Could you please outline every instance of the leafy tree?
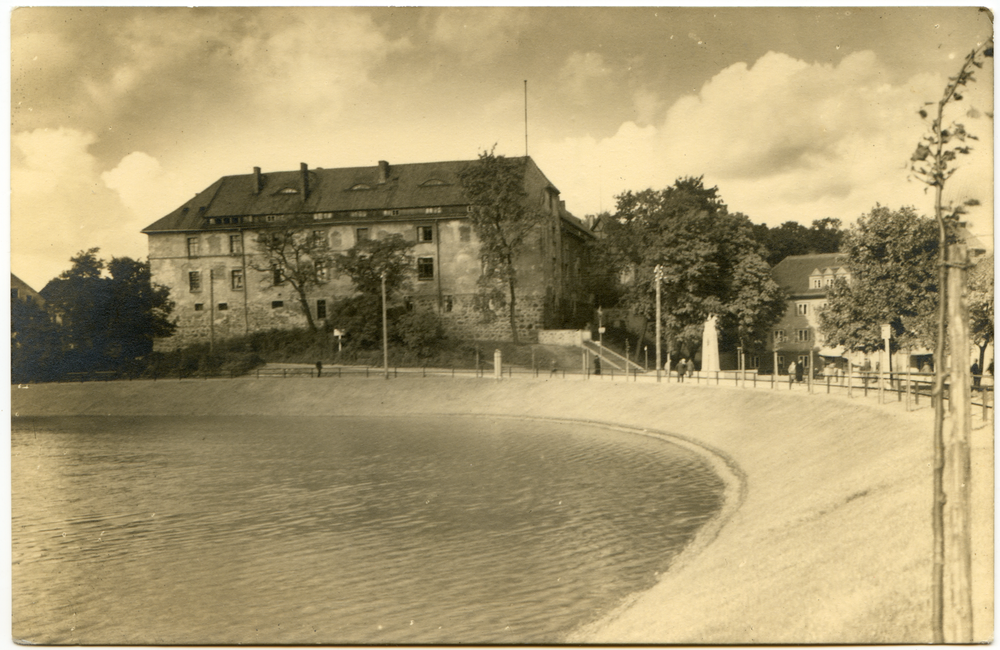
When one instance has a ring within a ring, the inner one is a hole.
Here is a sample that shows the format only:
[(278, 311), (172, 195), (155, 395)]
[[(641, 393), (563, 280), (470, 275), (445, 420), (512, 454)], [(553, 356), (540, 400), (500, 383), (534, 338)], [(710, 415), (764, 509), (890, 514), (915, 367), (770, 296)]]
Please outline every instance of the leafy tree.
[(387, 299), (391, 300), (396, 295), (408, 287), (414, 261), (410, 251), (415, 246), (414, 242), (406, 241), (399, 233), (392, 236), (369, 240), (362, 240), (342, 254), (338, 254), (333, 257), (333, 267), (337, 273), (350, 277), (355, 289), (364, 296), (374, 297), (381, 296), (382, 275), (385, 274)]
[(695, 345), (701, 338), (706, 318), (718, 315), (724, 341), (738, 342), (747, 348), (763, 344), (768, 328), (779, 319), (785, 308), (782, 292), (770, 277), (761, 246), (753, 239), (751, 221), (743, 214), (729, 213), (716, 188), (705, 188), (701, 177), (677, 179), (673, 186), (660, 191), (649, 189), (636, 193), (629, 191), (617, 196), (617, 211), (605, 225), (602, 262), (618, 273), (621, 296), (620, 303), (635, 312), (653, 319), (655, 312), (654, 268), (662, 266), (662, 318), (669, 350), (678, 345)]
[(330, 266), (332, 255), (326, 236), (310, 229), (312, 221), (304, 217), (284, 221), (276, 228), (270, 228), (257, 232), (256, 243), (262, 259), (250, 265), (254, 270), (270, 272), (275, 278), (288, 283), (298, 295), (300, 309), (306, 317), (310, 330), (316, 332), (317, 328), (310, 309), (309, 292), (323, 282)]
[[(363, 240), (343, 253), (333, 256), (333, 267), (336, 273), (348, 276), (359, 295), (339, 301), (333, 305), (330, 321), (349, 334), (350, 345), (362, 348), (374, 348), (382, 343), (381, 293), (383, 273), (385, 277), (386, 297), (388, 302), (408, 288), (414, 261), (410, 252), (416, 243), (405, 240), (399, 233), (391, 236), (372, 240)], [(387, 314), (390, 326), (397, 318), (399, 309), (390, 309)]]
[(764, 224), (753, 225), (754, 238), (766, 248), (767, 252), (766, 260), (769, 265), (774, 266), (789, 255), (832, 253), (838, 252), (844, 234), (839, 219), (827, 218), (814, 220), (808, 228), (794, 221), (788, 221), (774, 228), (769, 228)]
[(92, 248), (71, 259), (73, 266), (48, 284), (42, 292), (50, 311), (60, 319), (59, 336), (63, 370), (90, 370), (112, 368), (151, 353), (154, 338), (169, 336), (176, 327), (168, 319), (173, 308), (168, 288), (152, 284), (149, 263), (125, 257), (112, 259), (107, 263), (98, 257), (99, 249)]
[(478, 288), (475, 304), (477, 310), (486, 315), (492, 314), (494, 309), (507, 307), (513, 343), (518, 343), (516, 317), (517, 257), (523, 248), (527, 237), (543, 220), (542, 212), (529, 205), (524, 183), (527, 158), (510, 159), (496, 155), (492, 151), (481, 153), (477, 162), (468, 166), (459, 173), (460, 182), (472, 206), (470, 220), (480, 243), (479, 250), (482, 272), (477, 282)]
[(25, 301), (13, 299), (11, 303), (11, 378), (13, 382), (46, 381), (56, 379), (61, 373), (60, 364), (62, 357), (62, 351), (59, 327), (49, 312), (31, 300)]
[(979, 349), (979, 368), (984, 368), (986, 348), (994, 341), (994, 256), (990, 254), (981, 258), (970, 271), (969, 277), (968, 305), (970, 314), (971, 336), (972, 340)]
[(934, 339), (935, 315), (938, 303), (937, 255), (939, 247), (934, 220), (918, 215), (911, 206), (894, 211), (878, 204), (870, 213), (861, 217), (847, 232), (843, 250), (851, 277), (850, 282), (838, 281), (829, 293), (827, 308), (820, 313), (820, 331), (831, 345), (843, 345), (852, 350), (872, 352), (882, 348), (881, 325), (888, 322), (893, 330), (892, 349), (932, 346)]

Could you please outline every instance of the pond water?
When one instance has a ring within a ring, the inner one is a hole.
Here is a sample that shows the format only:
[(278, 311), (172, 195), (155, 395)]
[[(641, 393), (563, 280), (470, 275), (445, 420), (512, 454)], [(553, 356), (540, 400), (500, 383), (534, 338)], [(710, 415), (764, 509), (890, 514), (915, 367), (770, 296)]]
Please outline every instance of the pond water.
[(13, 638), (43, 644), (353, 644), (552, 643), (611, 609), (628, 595), (651, 586), (702, 525), (722, 506), (723, 484), (700, 456), (663, 440), (581, 424), (474, 417), (342, 418), (217, 417), (52, 417), (14, 419), (12, 432)]

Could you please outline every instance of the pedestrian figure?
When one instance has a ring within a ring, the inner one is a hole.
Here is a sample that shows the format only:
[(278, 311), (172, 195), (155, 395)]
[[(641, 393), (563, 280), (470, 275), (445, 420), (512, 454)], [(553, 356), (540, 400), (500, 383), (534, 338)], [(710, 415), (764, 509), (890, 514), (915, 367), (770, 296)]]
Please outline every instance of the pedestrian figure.
[(679, 382), (683, 383), (684, 379), (687, 369), (687, 362), (685, 358), (683, 358), (677, 363), (677, 368), (678, 378)]
[(550, 377), (556, 375), (558, 370), (558, 365), (557, 361), (554, 357), (551, 362), (551, 366)]
[(600, 375), (601, 373), (601, 364), (600, 359), (599, 357), (594, 359), (594, 375)]
[(322, 373), (322, 361), (318, 360), (315, 365), (317, 370), (317, 377), (321, 377)]
[(980, 366), (977, 361), (974, 361), (971, 367), (973, 390), (977, 390), (980, 384), (981, 374)]
[(789, 384), (793, 382), (795, 377), (797, 365), (795, 361), (793, 361), (789, 364), (788, 368)]

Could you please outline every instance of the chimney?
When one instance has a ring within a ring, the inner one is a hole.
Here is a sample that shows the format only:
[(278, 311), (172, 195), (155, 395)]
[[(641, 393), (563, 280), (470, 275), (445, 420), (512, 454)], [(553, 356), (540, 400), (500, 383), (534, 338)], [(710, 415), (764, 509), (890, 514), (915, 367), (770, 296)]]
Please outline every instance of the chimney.
[(384, 184), (388, 181), (389, 169), (389, 163), (381, 159), (378, 163), (379, 169), (378, 180), (378, 184)]
[(300, 189), (304, 200), (308, 198), (309, 190), (308, 175), (309, 173), (307, 164), (303, 162), (304, 163), (300, 163)]
[(254, 195), (259, 194), (263, 186), (263, 179), (260, 167), (254, 167)]

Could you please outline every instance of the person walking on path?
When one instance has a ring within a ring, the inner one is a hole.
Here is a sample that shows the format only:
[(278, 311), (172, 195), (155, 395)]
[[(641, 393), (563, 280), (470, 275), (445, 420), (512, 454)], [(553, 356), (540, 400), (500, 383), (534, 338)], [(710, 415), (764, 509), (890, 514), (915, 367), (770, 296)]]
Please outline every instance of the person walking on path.
[(601, 362), (599, 357), (595, 358), (594, 359), (594, 375), (601, 375)]
[(322, 373), (322, 361), (318, 360), (315, 365), (317, 370), (317, 377), (321, 377)]
[(553, 358), (551, 362), (551, 366), (550, 377), (553, 376), (557, 375), (558, 369), (558, 364), (557, 359)]
[(801, 383), (803, 380), (804, 369), (804, 365), (800, 362), (795, 362), (795, 379), (797, 383)]
[(980, 384), (981, 376), (981, 370), (979, 365), (977, 361), (974, 361), (971, 367), (972, 382), (973, 390), (974, 391), (978, 390)]
[(685, 358), (682, 358), (677, 365), (678, 381), (683, 384), (685, 374), (687, 370), (687, 362)]

